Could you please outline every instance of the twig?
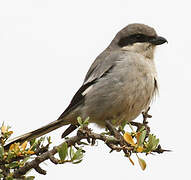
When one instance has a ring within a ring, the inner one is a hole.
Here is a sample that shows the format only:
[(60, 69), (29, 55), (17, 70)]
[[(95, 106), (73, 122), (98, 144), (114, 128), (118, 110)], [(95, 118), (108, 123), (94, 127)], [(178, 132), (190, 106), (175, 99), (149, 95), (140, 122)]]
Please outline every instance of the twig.
[[(45, 175), (46, 171), (41, 168), (40, 165), (44, 161), (49, 159), (52, 163), (56, 164), (60, 164), (60, 160), (54, 157), (54, 156), (63, 145), (65, 143), (67, 143), (68, 147), (70, 146), (74, 146), (75, 147), (81, 143), (82, 143), (81, 140), (87, 140), (89, 144), (94, 145), (96, 141), (96, 140), (100, 140), (104, 142), (111, 150), (110, 152), (115, 151), (120, 152), (118, 151), (123, 151), (126, 157), (130, 157), (131, 153), (135, 152), (134, 151), (134, 147), (133, 147), (125, 141), (122, 134), (112, 125), (110, 121), (106, 121), (106, 126), (113, 137), (107, 135), (99, 134), (92, 132), (92, 130), (87, 127), (81, 128), (78, 130), (76, 136), (69, 138), (64, 140), (66, 141), (57, 146), (54, 146), (50, 151), (48, 144), (47, 146), (39, 147), (35, 153), (37, 157), (33, 160), (29, 162), (25, 163), (25, 165), (14, 170), (12, 178), (20, 178), (24, 176), (29, 170), (34, 169), (39, 173)], [(148, 127), (146, 120), (144, 118), (143, 123), (144, 124), (132, 122), (131, 124), (137, 126), (137, 129), (139, 129), (143, 126)], [(159, 145), (156, 150), (155, 150), (151, 152), (162, 153), (169, 150), (163, 150), (160, 145)], [(70, 160), (68, 161), (67, 160), (64, 162), (71, 162)], [(4, 162), (4, 166), (6, 163), (8, 162)], [(12, 158), (10, 161), (13, 162)], [(3, 168), (3, 163), (2, 166)]]
[[(58, 164), (58, 160), (53, 156), (57, 153), (57, 149), (61, 148), (61, 147), (63, 143), (62, 143), (59, 145), (54, 147), (50, 150), (40, 155), (30, 162), (27, 163), (22, 167), (14, 171), (13, 176), (14, 178), (18, 178), (26, 174), (29, 170), (33, 168), (38, 172), (41, 174), (45, 174), (47, 172), (39, 167), (39, 164), (48, 159), (50, 159), (52, 163)], [(107, 139), (110, 139), (106, 136), (103, 136), (103, 135), (91, 132), (92, 131), (84, 130), (80, 129), (79, 131), (78, 129), (77, 135), (70, 138), (65, 141), (66, 143), (67, 141), (68, 146), (74, 145), (78, 142), (83, 139), (88, 139), (88, 138), (101, 140), (105, 142), (106, 142), (107, 146), (111, 148), (114, 150), (118, 151), (123, 148), (121, 148), (115, 145), (119, 141), (112, 141), (112, 142)]]

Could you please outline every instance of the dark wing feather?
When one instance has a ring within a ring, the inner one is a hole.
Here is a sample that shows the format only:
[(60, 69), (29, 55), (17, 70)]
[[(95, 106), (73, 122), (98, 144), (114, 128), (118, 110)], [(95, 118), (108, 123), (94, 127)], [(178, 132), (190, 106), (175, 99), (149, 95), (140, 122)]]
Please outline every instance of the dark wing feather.
[(99, 56), (98, 56), (90, 68), (86, 76), (83, 84), (80, 88), (76, 93), (71, 101), (71, 102), (64, 112), (60, 115), (59, 119), (61, 119), (70, 112), (81, 104), (83, 104), (85, 97), (83, 94), (84, 91), (91, 86), (96, 83), (96, 81), (106, 75), (115, 65), (115, 61), (118, 56), (117, 52), (116, 54), (115, 52), (114, 55), (110, 56), (110, 53), (106, 51), (105, 51)]
[[(61, 119), (81, 104), (83, 104), (85, 99), (85, 95), (83, 95), (83, 92), (92, 85), (96, 83), (97, 80), (103, 77), (112, 70), (115, 64), (116, 63), (107, 63), (108, 61), (105, 63), (103, 59), (97, 58), (99, 59), (96, 59), (90, 68), (85, 78), (84, 83), (76, 93), (71, 101), (71, 102), (64, 112), (62, 113), (58, 119)], [(64, 132), (62, 135), (62, 138), (66, 137), (68, 135), (72, 132), (77, 128), (77, 126), (71, 124)], [(103, 53), (101, 58), (105, 58), (106, 54)], [(102, 68), (100, 67), (101, 65), (102, 67)], [(100, 71), (101, 70), (103, 71)]]
[(84, 101), (85, 96), (81, 94), (86, 90), (86, 89), (95, 83), (95, 79), (94, 81), (88, 83), (81, 86), (80, 88), (76, 93), (72, 99), (69, 105), (65, 110), (60, 116), (58, 119), (62, 119), (63, 117), (74, 109), (79, 105), (83, 103)]
[[(94, 80), (83, 85), (81, 87), (76, 93), (72, 99), (69, 105), (65, 110), (60, 116), (58, 119), (61, 119), (70, 112), (74, 109), (81, 104), (83, 104), (85, 97), (85, 95), (83, 95), (83, 92), (88, 88), (94, 84), (96, 83), (97, 79), (94, 79)], [(114, 65), (110, 66), (101, 76), (100, 78), (99, 76), (99, 79), (103, 77), (107, 74), (113, 69)]]

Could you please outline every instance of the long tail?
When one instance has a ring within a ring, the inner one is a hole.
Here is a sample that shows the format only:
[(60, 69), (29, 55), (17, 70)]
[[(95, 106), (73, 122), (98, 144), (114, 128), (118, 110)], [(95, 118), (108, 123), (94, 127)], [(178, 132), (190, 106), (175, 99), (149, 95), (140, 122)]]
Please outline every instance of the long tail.
[(30, 141), (32, 139), (37, 138), (46, 134), (65, 125), (70, 124), (62, 119), (58, 119), (58, 120), (52, 122), (40, 128), (30, 132), (17, 137), (8, 142), (8, 144), (3, 148), (8, 149), (11, 144), (18, 142), (22, 143), (27, 140), (28, 141)]

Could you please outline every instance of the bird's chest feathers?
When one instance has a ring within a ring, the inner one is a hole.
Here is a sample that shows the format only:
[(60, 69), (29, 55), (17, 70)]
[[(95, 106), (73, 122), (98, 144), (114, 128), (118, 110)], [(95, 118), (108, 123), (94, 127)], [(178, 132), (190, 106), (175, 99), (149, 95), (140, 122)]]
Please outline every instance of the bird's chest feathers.
[(135, 112), (130, 119), (148, 107), (153, 98), (157, 91), (157, 75), (154, 62), (153, 59), (148, 58), (140, 54), (136, 53), (130, 53), (128, 59), (129, 61), (126, 67), (128, 70), (126, 71), (126, 75), (124, 89), (126, 96), (124, 100), (124, 105), (125, 103), (128, 108), (127, 108), (129, 112)]
[(139, 92), (143, 93), (141, 95), (145, 97), (146, 98), (152, 98), (155, 94), (157, 91), (157, 74), (155, 66), (153, 59), (147, 58), (143, 56), (140, 59), (141, 62), (135, 63), (135, 77), (134, 82), (137, 86), (136, 87), (141, 90)]

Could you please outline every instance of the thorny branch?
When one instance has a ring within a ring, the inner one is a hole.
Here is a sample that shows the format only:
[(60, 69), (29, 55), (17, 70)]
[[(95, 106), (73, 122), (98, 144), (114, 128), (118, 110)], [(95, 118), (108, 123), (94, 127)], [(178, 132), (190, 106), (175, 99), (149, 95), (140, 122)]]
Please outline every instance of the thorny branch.
[[(79, 143), (81, 140), (86, 139), (100, 140), (106, 143), (106, 144), (112, 151), (116, 150), (118, 152), (122, 150), (123, 150), (125, 154), (127, 154), (134, 149), (132, 148), (134, 147), (128, 146), (128, 145), (124, 140), (122, 135), (108, 122), (107, 121), (107, 126), (112, 134), (114, 135), (115, 139), (109, 139), (109, 137), (101, 134), (94, 133), (89, 129), (79, 129), (76, 136), (74, 136), (66, 140), (65, 142), (67, 142), (68, 146), (71, 146)], [(50, 150), (45, 152), (39, 156), (37, 156), (34, 160), (24, 165), (26, 166), (21, 167), (17, 170), (14, 172), (13, 177), (16, 178), (21, 177), (21, 176), (26, 174), (30, 169), (34, 169), (39, 173), (45, 175), (46, 173), (46, 171), (41, 168), (40, 167), (39, 165), (44, 161), (48, 159), (50, 159), (51, 162), (55, 164), (59, 164), (59, 160), (53, 156), (57, 153), (57, 149), (58, 149), (62, 146), (63, 142), (61, 145), (55, 146)], [(156, 153), (161, 153), (165, 151), (159, 145), (158, 149), (155, 150)]]
[[(129, 156), (133, 153), (137, 153), (134, 148), (136, 147), (124, 140), (124, 135), (118, 130), (114, 127), (110, 121), (106, 121), (106, 128), (108, 129), (108, 133), (106, 134), (101, 134), (95, 133), (90, 129), (86, 126), (81, 126), (78, 130), (76, 135), (72, 137), (65, 139), (65, 141), (59, 145), (58, 146), (54, 146), (53, 148), (49, 150), (49, 145), (40, 147), (35, 151), (33, 155), (37, 156), (31, 161), (25, 163), (24, 166), (18, 168), (13, 171), (12, 177), (15, 178), (23, 178), (24, 176), (29, 170), (34, 169), (40, 174), (46, 175), (46, 171), (41, 168), (40, 165), (43, 162), (49, 159), (52, 163), (56, 164), (60, 164), (61, 163), (60, 159), (59, 159), (55, 157), (54, 156), (63, 145), (66, 142), (68, 147), (72, 146), (77, 148), (78, 150), (78, 145), (82, 144), (82, 140), (87, 140), (88, 144), (94, 145), (96, 140), (99, 140), (104, 142), (111, 150), (110, 152), (115, 151), (120, 152), (118, 151), (123, 151), (126, 157), (131, 157)], [(146, 132), (145, 138), (149, 136), (150, 130), (148, 123), (146, 120), (152, 116), (148, 115), (148, 110), (147, 112), (143, 114), (143, 123), (131, 122), (131, 125), (137, 127), (137, 133), (143, 126)], [(150, 152), (160, 153), (159, 154), (169, 150), (163, 150), (159, 144), (155, 149)], [(0, 162), (0, 169), (5, 167), (6, 161), (5, 163), (2, 159)], [(20, 160), (23, 158), (22, 157), (11, 158), (10, 163), (15, 161), (16, 160)], [(70, 162), (72, 161), (66, 160), (64, 161), (66, 162)], [(9, 172), (6, 173), (9, 174)]]
[[(125, 147), (118, 146), (118, 145), (122, 141), (115, 139), (110, 140), (108, 136), (105, 136), (101, 134), (94, 133), (89, 129), (85, 128), (87, 129), (79, 129), (76, 136), (74, 136), (66, 140), (65, 142), (67, 142), (68, 146), (71, 146), (77, 144), (82, 140), (85, 139), (89, 139), (100, 140), (106, 143), (106, 145), (112, 149), (113, 150), (120, 151), (124, 149), (127, 150), (132, 150), (132, 148), (127, 146)], [(21, 167), (17, 170), (14, 172), (13, 177), (16, 178), (21, 177), (21, 176), (26, 174), (29, 170), (34, 168), (38, 173), (42, 174), (46, 174), (46, 171), (41, 169), (39, 165), (44, 161), (48, 159), (50, 159), (51, 162), (55, 164), (59, 164), (59, 160), (53, 156), (57, 153), (57, 149), (61, 148), (61, 147), (63, 143), (59, 144), (61, 145), (55, 146), (50, 150), (45, 152), (39, 156), (38, 156), (33, 160), (30, 162), (25, 164), (25, 166)]]

